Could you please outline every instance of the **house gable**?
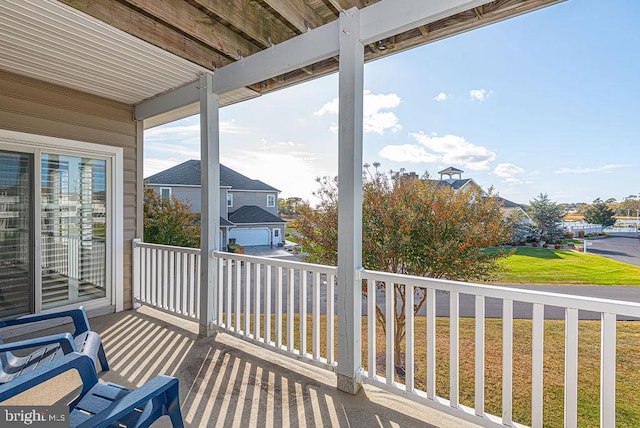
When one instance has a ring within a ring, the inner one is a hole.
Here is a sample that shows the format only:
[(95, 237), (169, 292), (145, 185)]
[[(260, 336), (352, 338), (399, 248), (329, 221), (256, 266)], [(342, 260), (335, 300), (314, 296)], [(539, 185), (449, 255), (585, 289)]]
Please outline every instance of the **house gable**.
[[(156, 186), (165, 185), (168, 187), (175, 186), (201, 186), (201, 164), (200, 160), (189, 160), (180, 164), (150, 176), (145, 179), (148, 184)], [(255, 180), (245, 176), (232, 169), (220, 164), (220, 186), (242, 191), (256, 191), (279, 192), (279, 190), (259, 180)]]
[[(449, 167), (439, 172), (440, 176), (440, 180), (428, 180), (439, 188), (445, 186), (449, 187), (455, 191), (469, 191), (474, 190), (480, 192), (483, 198), (487, 196), (486, 192), (472, 178), (462, 179), (461, 175), (464, 171), (453, 167)], [(502, 205), (503, 216), (508, 217), (512, 215), (517, 215), (522, 218), (524, 222), (530, 222), (531, 220), (529, 216), (521, 205), (498, 196), (495, 196)], [(461, 178), (455, 179), (450, 177), (455, 174)], [(446, 179), (442, 177), (446, 175), (451, 178)]]

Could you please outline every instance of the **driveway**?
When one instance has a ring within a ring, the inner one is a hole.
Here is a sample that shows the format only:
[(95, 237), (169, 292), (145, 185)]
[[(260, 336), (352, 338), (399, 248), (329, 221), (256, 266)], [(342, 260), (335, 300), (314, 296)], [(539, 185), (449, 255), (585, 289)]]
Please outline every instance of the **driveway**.
[(260, 257), (269, 257), (274, 258), (291, 257), (295, 255), (285, 250), (285, 248), (283, 247), (265, 245), (263, 246), (245, 246), (245, 254), (248, 255)]
[[(620, 300), (640, 303), (640, 287), (628, 286), (582, 286), (530, 285), (507, 285), (506, 287), (513, 288), (590, 297), (604, 299)], [(460, 294), (460, 317), (475, 317), (475, 296)], [(502, 318), (502, 299), (485, 298), (485, 317), (490, 318)], [(532, 315), (532, 304), (520, 302), (513, 302), (513, 315), (515, 319), (530, 319)], [(436, 296), (436, 316), (449, 316), (449, 303), (448, 294), (438, 292)], [(564, 319), (565, 313), (564, 308), (545, 306), (545, 319)], [(579, 320), (600, 320), (600, 313), (579, 311)], [(638, 318), (628, 317), (618, 317), (619, 320), (640, 320), (640, 312)], [(425, 314), (423, 309), (419, 315)]]
[(635, 233), (621, 233), (613, 234), (604, 238), (592, 240), (592, 245), (587, 248), (588, 253), (600, 255), (611, 259), (638, 266), (640, 266), (640, 239), (638, 239), (639, 234)]

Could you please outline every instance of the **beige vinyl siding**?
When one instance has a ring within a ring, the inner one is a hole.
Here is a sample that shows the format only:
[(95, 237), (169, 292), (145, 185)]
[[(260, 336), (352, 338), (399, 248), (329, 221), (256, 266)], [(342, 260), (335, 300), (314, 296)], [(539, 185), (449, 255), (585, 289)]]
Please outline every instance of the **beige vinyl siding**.
[(136, 124), (133, 118), (133, 107), (128, 105), (6, 72), (0, 70), (0, 129), (9, 130), (120, 147), (124, 148), (124, 225), (123, 229), (124, 237), (124, 308), (132, 308), (132, 239), (136, 236), (137, 202), (136, 185), (137, 171)]

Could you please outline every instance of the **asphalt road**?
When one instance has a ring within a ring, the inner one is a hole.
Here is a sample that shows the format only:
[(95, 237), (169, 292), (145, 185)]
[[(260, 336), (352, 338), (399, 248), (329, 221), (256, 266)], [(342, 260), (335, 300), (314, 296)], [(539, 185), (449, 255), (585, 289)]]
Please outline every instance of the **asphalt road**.
[(600, 255), (609, 258), (626, 263), (640, 266), (640, 240), (637, 233), (627, 233), (625, 234), (613, 234), (607, 237), (592, 240), (592, 245), (587, 247), (587, 253)]
[[(640, 303), (640, 287), (628, 286), (569, 286), (539, 285), (535, 286), (521, 285), (510, 285), (506, 287), (565, 294), (636, 302)], [(475, 317), (475, 296), (461, 293), (459, 307), (461, 317)], [(490, 318), (502, 318), (502, 299), (485, 298), (485, 317)], [(449, 293), (437, 291), (436, 296), (436, 316), (449, 316)], [(515, 301), (513, 307), (514, 319), (530, 319), (532, 315), (532, 305)], [(564, 319), (564, 308), (545, 306), (545, 319)], [(327, 312), (327, 287), (325, 283), (320, 286), (320, 312), (324, 314)], [(285, 272), (283, 276), (282, 299), (282, 307), (283, 313), (287, 313), (288, 295), (287, 277)], [(312, 280), (309, 275), (307, 290), (307, 313), (311, 313), (313, 309), (313, 299)], [(272, 273), (271, 300), (271, 310), (274, 314), (276, 309), (275, 300), (276, 281), (274, 272)], [(579, 319), (599, 320), (601, 314), (583, 311), (579, 311)], [(293, 306), (294, 313), (299, 313), (300, 303), (299, 289), (295, 289), (294, 293)], [(376, 300), (379, 307), (384, 311), (385, 305), (385, 298), (383, 290), (378, 290)], [(250, 292), (251, 311), (253, 314), (254, 287), (253, 280)], [(235, 310), (236, 291), (234, 286), (231, 296), (232, 311)], [(366, 299), (362, 298), (362, 314), (367, 315), (367, 306)], [(261, 295), (261, 313), (264, 309), (264, 284), (262, 284)], [(244, 305), (244, 288), (242, 284), (240, 291), (241, 297), (241, 304)], [(417, 316), (426, 316), (426, 308), (422, 307)], [(640, 319), (640, 312), (637, 318), (619, 317), (620, 320), (633, 320)], [(298, 283), (299, 272), (295, 272), (296, 279), (294, 283)], [(337, 292), (334, 296), (335, 307), (337, 308)], [(226, 293), (223, 302), (226, 307)], [(235, 278), (231, 281), (235, 282)]]
[[(507, 285), (507, 287), (597, 298), (628, 301), (640, 303), (640, 287), (630, 286), (567, 286), (545, 285)], [(632, 264), (640, 266), (640, 241), (637, 234), (619, 234), (591, 241), (593, 245), (588, 248), (588, 252)], [(475, 296), (460, 294), (460, 317), (474, 317), (475, 311)], [(490, 318), (502, 318), (502, 300), (487, 298), (485, 302), (485, 317)], [(449, 297), (447, 292), (436, 292), (436, 316), (449, 316)], [(514, 319), (530, 319), (532, 315), (532, 305), (520, 302), (514, 302)], [(564, 319), (564, 308), (546, 306), (545, 311), (545, 319)], [(311, 313), (313, 306), (312, 278), (309, 273), (307, 292), (307, 312)], [(320, 313), (326, 313), (327, 287), (324, 283), (320, 288)], [(287, 312), (287, 275), (284, 271), (282, 296), (283, 312)], [(275, 268), (272, 273), (271, 310), (275, 313)], [(580, 311), (579, 318), (596, 320), (600, 319), (600, 315), (596, 313)], [(378, 305), (384, 310), (384, 292), (379, 290), (376, 298)], [(300, 305), (299, 294), (296, 290), (294, 297), (294, 312), (298, 314)], [(362, 311), (364, 316), (367, 312), (366, 301), (363, 297)], [(418, 316), (424, 316), (426, 312), (424, 307), (419, 311)], [(232, 295), (232, 305), (235, 305), (235, 291)], [(637, 318), (618, 318), (631, 320), (640, 319), (640, 312)], [(250, 301), (254, 300), (252, 283)], [(296, 272), (296, 284), (300, 273)], [(337, 294), (334, 300), (337, 308)], [(264, 299), (264, 289), (260, 296)], [(242, 304), (244, 299), (244, 292), (242, 292)], [(265, 305), (261, 303), (262, 311)]]

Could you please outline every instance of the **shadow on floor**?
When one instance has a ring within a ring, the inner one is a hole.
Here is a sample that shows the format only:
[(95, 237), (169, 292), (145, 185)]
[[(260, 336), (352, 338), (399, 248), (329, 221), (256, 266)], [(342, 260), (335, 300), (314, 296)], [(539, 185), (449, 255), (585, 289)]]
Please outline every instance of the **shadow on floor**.
[[(286, 426), (344, 426), (348, 427), (395, 426), (463, 426), (464, 422), (371, 387), (365, 387), (356, 397), (335, 389), (336, 378), (334, 374), (260, 348), (225, 334), (220, 334), (212, 338), (200, 338), (196, 333), (197, 324), (171, 317), (149, 309), (141, 309), (91, 319), (92, 328), (101, 334), (112, 369), (101, 375), (101, 379), (130, 387), (138, 387), (159, 373), (176, 376), (180, 379), (182, 409), (186, 425), (195, 427)], [(166, 416), (153, 426), (171, 426)]]

